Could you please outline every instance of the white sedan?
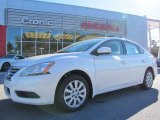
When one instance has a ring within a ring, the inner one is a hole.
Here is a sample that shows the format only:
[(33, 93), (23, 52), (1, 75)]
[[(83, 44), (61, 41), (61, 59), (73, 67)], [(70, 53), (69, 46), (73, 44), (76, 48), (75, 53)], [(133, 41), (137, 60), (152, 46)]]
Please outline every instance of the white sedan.
[(0, 58), (0, 70), (5, 71), (9, 69), (12, 64), (18, 62), (16, 61), (26, 58), (24, 57), (19, 55), (9, 54), (5, 56)]
[(103, 93), (136, 85), (138, 85), (143, 89), (147, 90), (151, 88), (156, 75), (157, 75), (157, 69), (156, 62), (153, 56), (144, 49), (137, 44), (129, 40), (114, 37), (112, 38), (100, 38), (82, 41), (71, 45), (61, 50), (55, 54), (44, 55), (28, 58), (19, 62), (12, 67), (7, 76), (4, 83), (5, 94), (15, 102), (27, 104), (38, 105), (57, 104), (61, 108), (65, 110), (72, 111), (78, 110), (83, 107), (86, 102), (91, 99), (96, 95)]

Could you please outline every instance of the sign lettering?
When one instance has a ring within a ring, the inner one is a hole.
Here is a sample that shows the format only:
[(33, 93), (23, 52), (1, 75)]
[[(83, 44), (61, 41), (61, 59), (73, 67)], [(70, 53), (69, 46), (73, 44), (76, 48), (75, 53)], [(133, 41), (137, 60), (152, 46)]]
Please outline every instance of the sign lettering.
[(82, 22), (81, 27), (81, 28), (86, 29), (100, 30), (107, 31), (118, 32), (119, 30), (119, 26), (117, 25), (106, 24), (104, 23), (92, 22), (88, 21), (90, 22), (84, 22), (86, 21)]
[(47, 20), (48, 19), (43, 20), (33, 19), (26, 18), (22, 18), (22, 21), (20, 21), (24, 24), (38, 25), (45, 25), (52, 26), (53, 25), (53, 21)]

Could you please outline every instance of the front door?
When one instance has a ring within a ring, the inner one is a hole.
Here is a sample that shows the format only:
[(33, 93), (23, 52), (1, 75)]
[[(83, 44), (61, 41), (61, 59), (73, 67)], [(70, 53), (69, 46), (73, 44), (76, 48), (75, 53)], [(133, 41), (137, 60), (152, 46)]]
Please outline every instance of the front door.
[(111, 48), (111, 52), (112, 51), (110, 54), (106, 54), (100, 55), (93, 57), (95, 58), (96, 76), (96, 83), (99, 93), (101, 93), (114, 90), (124, 85), (125, 85), (126, 81), (128, 81), (128, 68), (127, 63), (124, 58), (123, 56), (124, 52), (122, 45), (122, 42), (119, 40), (110, 40), (105, 42), (97, 48), (97, 49), (101, 47), (107, 47)]

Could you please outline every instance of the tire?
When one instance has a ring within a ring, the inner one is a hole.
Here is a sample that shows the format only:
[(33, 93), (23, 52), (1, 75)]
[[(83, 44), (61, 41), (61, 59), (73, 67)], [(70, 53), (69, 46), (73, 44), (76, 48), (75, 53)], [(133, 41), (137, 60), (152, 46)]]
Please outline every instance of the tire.
[(148, 90), (152, 88), (154, 77), (153, 72), (149, 69), (147, 69), (145, 73), (143, 82), (140, 86), (140, 88), (145, 89), (143, 90)]
[(89, 98), (89, 87), (87, 82), (82, 76), (78, 75), (72, 75), (68, 76), (69, 77), (63, 79), (63, 81), (57, 89), (58, 89), (56, 96), (56, 102), (58, 105), (58, 107), (66, 111), (70, 111), (73, 112), (78, 110), (82, 108)]
[(10, 66), (10, 63), (4, 63), (2, 66), (2, 71), (6, 71), (9, 70)]

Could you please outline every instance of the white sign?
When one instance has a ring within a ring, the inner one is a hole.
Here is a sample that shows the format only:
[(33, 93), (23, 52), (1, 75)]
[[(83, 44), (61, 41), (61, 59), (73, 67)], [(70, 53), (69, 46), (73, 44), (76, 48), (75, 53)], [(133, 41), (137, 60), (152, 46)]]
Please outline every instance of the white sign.
[(25, 24), (38, 25), (42, 25), (53, 26), (53, 21), (52, 21), (45, 19), (46, 20), (39, 19), (41, 20), (37, 19), (32, 19), (25, 17), (27, 18), (22, 18), (22, 23)]

